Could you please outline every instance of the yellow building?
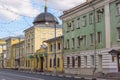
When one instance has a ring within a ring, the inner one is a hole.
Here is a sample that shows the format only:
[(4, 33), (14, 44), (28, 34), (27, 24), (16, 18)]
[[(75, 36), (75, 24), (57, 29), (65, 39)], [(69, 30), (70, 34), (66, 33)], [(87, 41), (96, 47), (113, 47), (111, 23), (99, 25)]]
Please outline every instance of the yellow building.
[[(29, 65), (34, 65), (38, 63), (35, 63), (35, 59), (32, 59), (33, 56), (34, 58), (34, 54), (36, 53), (36, 51), (40, 49), (40, 44), (41, 46), (43, 41), (54, 37), (55, 29), (56, 26), (56, 36), (58, 36), (62, 35), (62, 29), (63, 28), (59, 27), (58, 22), (56, 17), (50, 13), (47, 12), (47, 8), (45, 6), (45, 12), (38, 15), (33, 22), (33, 26), (25, 30), (24, 29), (25, 35), (25, 45), (26, 61), (26, 69), (31, 69), (31, 70), (35, 69), (35, 66), (30, 67), (32, 66)], [(31, 60), (30, 58), (31, 57)]]
[(5, 40), (1, 39), (0, 40), (0, 68), (4, 68), (4, 56), (5, 58), (3, 51), (6, 50), (6, 44)]
[(12, 60), (11, 56), (12, 50), (12, 45), (13, 45), (19, 42), (19, 38), (15, 37), (9, 37), (6, 41), (6, 47), (7, 53), (5, 63), (6, 68), (11, 68), (11, 58)]
[(47, 69), (47, 45), (46, 44), (42, 44), (39, 50), (37, 50), (37, 52), (35, 54), (35, 63), (37, 63), (33, 66), (35, 66), (35, 70), (38, 71), (46, 71)]
[(25, 65), (25, 54), (26, 56), (25, 51), (25, 46), (24, 48), (25, 45), (24, 40), (19, 40), (21, 41), (17, 43), (12, 45), (11, 57), (10, 55), (11, 59), (11, 68), (14, 69), (24, 69)]
[[(48, 52), (47, 52), (48, 54), (47, 57), (48, 55), (47, 60), (47, 70), (51, 72), (54, 72), (56, 70), (58, 72), (63, 72), (63, 58), (62, 45), (62, 40), (63, 36), (60, 36), (55, 38), (49, 39), (43, 42), (46, 42), (48, 46)], [(56, 46), (55, 44), (56, 42)]]

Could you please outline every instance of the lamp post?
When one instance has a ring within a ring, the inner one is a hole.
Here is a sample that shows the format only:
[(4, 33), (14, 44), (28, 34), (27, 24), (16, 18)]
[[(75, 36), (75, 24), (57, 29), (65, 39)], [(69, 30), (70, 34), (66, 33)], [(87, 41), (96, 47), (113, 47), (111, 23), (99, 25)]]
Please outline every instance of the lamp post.
[(57, 71), (57, 67), (56, 54), (56, 20), (54, 23), (55, 32), (54, 30), (54, 73), (56, 76)]
[[(96, 0), (87, 0), (87, 3), (90, 4), (88, 5), (92, 7), (93, 11), (93, 21), (94, 33), (94, 68), (93, 73), (93, 79), (91, 80), (96, 80), (96, 78), (94, 78), (95, 77), (96, 65), (96, 53), (97, 55), (96, 48), (96, 16), (95, 18), (96, 14), (95, 16), (96, 10), (94, 6), (93, 7), (93, 2)], [(104, 11), (103, 9), (100, 9), (96, 12), (101, 13), (105, 12)]]
[(19, 71), (20, 69), (20, 37), (18, 38), (19, 40)]
[(2, 54), (1, 52), (2, 56), (2, 67), (4, 70), (4, 58), (3, 47), (5, 45), (1, 45), (2, 47)]
[(94, 63), (93, 76), (92, 80), (96, 80), (94, 77), (96, 76), (94, 75), (96, 70), (96, 22), (95, 17), (96, 19), (95, 14), (95, 8), (92, 3), (94, 3), (92, 2), (96, 0), (87, 0), (87, 3), (90, 4), (88, 5), (92, 7), (93, 11), (93, 22), (94, 34), (93, 32), (94, 36)]

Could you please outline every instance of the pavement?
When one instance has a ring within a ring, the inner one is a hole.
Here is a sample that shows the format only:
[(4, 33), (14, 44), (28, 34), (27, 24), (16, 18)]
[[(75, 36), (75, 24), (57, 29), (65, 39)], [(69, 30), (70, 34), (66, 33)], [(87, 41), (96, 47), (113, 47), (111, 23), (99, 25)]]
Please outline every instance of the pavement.
[[(68, 74), (58, 73), (55, 75), (54, 73), (46, 72), (35, 72), (20, 70), (12, 70), (6, 69), (2, 70), (1, 68), (0, 73), (0, 80), (92, 80), (92, 77), (90, 76), (82, 76), (84, 75), (81, 76)], [(108, 79), (97, 78), (96, 80), (106, 80)], [(108, 80), (111, 80), (109, 78)]]

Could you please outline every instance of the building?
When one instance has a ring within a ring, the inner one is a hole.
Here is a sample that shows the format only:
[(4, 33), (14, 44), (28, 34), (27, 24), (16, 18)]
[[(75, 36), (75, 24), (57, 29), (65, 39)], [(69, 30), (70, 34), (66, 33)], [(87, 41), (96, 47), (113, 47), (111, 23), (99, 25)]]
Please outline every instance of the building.
[[(88, 0), (91, 1), (90, 3), (86, 2), (70, 9), (63, 12), (63, 14), (61, 17), (63, 24), (64, 45), (64, 69), (65, 73), (77, 74), (86, 75), (92, 75), (95, 73), (103, 73), (118, 72), (119, 70), (119, 62), (119, 58), (111, 56), (110, 53), (114, 52), (115, 50), (120, 48), (119, 41), (118, 42), (119, 38), (120, 28), (119, 30), (120, 22), (119, 23), (120, 17), (119, 15), (120, 11), (120, 4), (119, 6), (120, 1), (118, 0)], [(117, 11), (117, 15), (116, 13)]]
[(15, 37), (8, 37), (10, 38), (6, 39), (6, 50), (7, 52), (5, 62), (6, 68), (11, 68), (11, 61), (12, 57), (11, 59), (12, 46), (13, 45), (19, 42), (19, 38)]
[(47, 63), (48, 65), (47, 59), (48, 55), (47, 57), (47, 52), (48, 48), (46, 44), (44, 43), (43, 43), (40, 48), (40, 49), (36, 51), (35, 56), (35, 63), (34, 67), (35, 65), (35, 70), (38, 71), (47, 71)]
[(33, 64), (35, 65), (33, 60), (35, 59), (33, 59), (31, 64), (31, 58), (30, 60), (29, 55), (30, 57), (34, 56), (34, 52), (35, 54), (37, 50), (40, 49), (40, 45), (41, 46), (43, 41), (54, 37), (55, 35), (54, 36), (55, 32), (55, 28), (56, 30), (56, 36), (62, 35), (62, 29), (63, 28), (59, 27), (57, 18), (53, 15), (51, 13), (47, 12), (47, 7), (45, 7), (45, 12), (42, 13), (37, 16), (33, 22), (33, 26), (25, 30), (24, 29), (25, 35), (25, 47), (26, 59), (27, 57), (26, 61), (27, 67), (25, 68), (30, 69), (34, 69), (29, 66), (29, 65)]
[(0, 68), (4, 68), (5, 64), (4, 63), (5, 56), (4, 52), (6, 49), (6, 43), (4, 39), (0, 39)]
[(49, 39), (43, 42), (47, 43), (48, 47), (47, 54), (47, 59), (46, 57), (47, 61), (47, 66), (46, 64), (47, 68), (47, 71), (52, 72), (54, 72), (55, 69), (57, 72), (63, 72), (63, 50), (62, 52), (63, 48), (63, 45), (62, 47), (63, 43), (63, 36), (57, 36), (59, 37)]
[(11, 60), (11, 68), (14, 69), (24, 69), (26, 65), (25, 64), (25, 45), (24, 40), (19, 40), (21, 41), (17, 43), (12, 45), (11, 48), (11, 56), (10, 54)]

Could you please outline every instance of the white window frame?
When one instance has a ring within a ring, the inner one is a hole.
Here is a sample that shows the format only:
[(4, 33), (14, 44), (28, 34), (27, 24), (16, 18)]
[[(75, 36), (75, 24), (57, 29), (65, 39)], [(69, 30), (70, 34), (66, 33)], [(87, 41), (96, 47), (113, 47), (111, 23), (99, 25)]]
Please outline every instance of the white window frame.
[(95, 59), (94, 55), (91, 55), (91, 67), (94, 67), (95, 63)]
[(87, 22), (86, 23), (87, 19), (86, 21), (86, 16), (83, 16), (82, 21), (82, 26), (85, 27)]
[(84, 67), (87, 67), (87, 56), (84, 56)]
[(78, 18), (77, 21), (77, 29), (81, 28), (80, 27), (80, 18)]
[(120, 15), (120, 2), (118, 3), (117, 4), (117, 15)]
[(94, 23), (94, 17), (93, 13), (90, 13), (89, 16), (89, 23), (92, 24)]
[(119, 42), (120, 40), (120, 27), (118, 27), (117, 30), (117, 38)]

